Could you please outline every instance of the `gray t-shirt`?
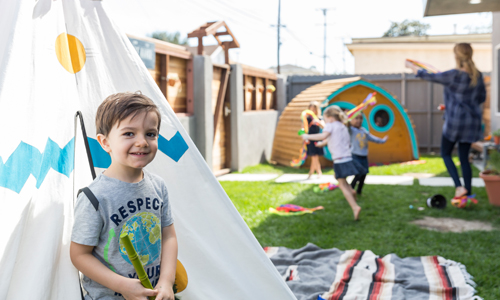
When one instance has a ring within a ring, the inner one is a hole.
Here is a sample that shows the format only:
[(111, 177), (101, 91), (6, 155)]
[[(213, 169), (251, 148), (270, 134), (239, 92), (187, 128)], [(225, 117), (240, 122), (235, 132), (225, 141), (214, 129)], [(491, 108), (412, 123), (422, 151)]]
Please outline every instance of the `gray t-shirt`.
[(383, 139), (377, 137), (369, 133), (364, 127), (358, 128), (351, 126), (350, 131), (351, 136), (352, 154), (360, 156), (368, 156), (368, 141), (378, 143), (386, 143)]
[[(159, 278), (161, 254), (161, 238), (162, 228), (173, 224), (167, 190), (163, 179), (144, 170), (144, 179), (137, 183), (128, 183), (101, 174), (88, 186), (99, 202), (99, 206), (97, 212), (83, 192), (79, 195), (75, 208), (75, 220), (71, 240), (76, 243), (94, 247), (92, 254), (106, 266), (116, 273), (129, 278), (137, 278), (136, 272), (127, 255), (124, 247), (121, 243), (119, 237), (124, 230), (128, 232), (146, 272), (154, 288)], [(83, 285), (88, 294), (85, 299), (124, 299), (121, 295), (84, 276)]]

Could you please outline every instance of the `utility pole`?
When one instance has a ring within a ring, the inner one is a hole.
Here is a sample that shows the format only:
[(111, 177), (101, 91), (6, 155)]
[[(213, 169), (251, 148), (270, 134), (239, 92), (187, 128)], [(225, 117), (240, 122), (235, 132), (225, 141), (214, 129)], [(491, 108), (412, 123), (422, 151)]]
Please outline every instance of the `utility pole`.
[(280, 31), (281, 25), (280, 21), (281, 5), (281, 0), (279, 0), (278, 12), (278, 16), (277, 33), (277, 73), (280, 74), (280, 43), (281, 45), (280, 38)]
[(326, 57), (327, 59), (326, 50), (326, 39), (327, 21), (326, 17), (328, 9), (329, 10), (334, 10), (334, 8), (321, 8), (316, 10), (322, 10), (324, 17), (324, 53), (323, 57), (324, 63), (324, 76), (326, 73)]
[(278, 21), (277, 25), (271, 25), (271, 27), (277, 27), (277, 73), (280, 74), (280, 48), (281, 44), (280, 37), (280, 31), (281, 27), (286, 27), (286, 25), (281, 25), (280, 19), (281, 9), (281, 0), (277, 0), (279, 1), (278, 12)]

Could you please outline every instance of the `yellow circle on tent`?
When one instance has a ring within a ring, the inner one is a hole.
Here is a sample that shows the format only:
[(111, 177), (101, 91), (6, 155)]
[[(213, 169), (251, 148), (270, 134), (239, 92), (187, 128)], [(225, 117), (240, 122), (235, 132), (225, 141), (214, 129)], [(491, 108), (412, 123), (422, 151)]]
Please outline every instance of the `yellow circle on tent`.
[(79, 39), (72, 35), (63, 33), (57, 37), (55, 45), (55, 49), (57, 57), (61, 65), (70, 73), (74, 74), (80, 71), (83, 67), (85, 63), (86, 59), (86, 54), (83, 45)]
[(186, 270), (182, 264), (179, 260), (177, 260), (177, 264), (175, 278), (175, 283), (174, 281), (175, 290), (173, 290), (177, 293), (181, 292), (186, 289), (186, 288), (188, 284), (188, 278)]

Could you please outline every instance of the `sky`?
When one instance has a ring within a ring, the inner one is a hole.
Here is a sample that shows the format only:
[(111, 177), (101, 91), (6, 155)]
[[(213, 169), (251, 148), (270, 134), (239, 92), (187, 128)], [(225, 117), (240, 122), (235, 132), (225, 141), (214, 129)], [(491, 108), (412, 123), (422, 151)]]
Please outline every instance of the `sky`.
[[(433, 17), (423, 17), (423, 0), (350, 0), (346, 1), (330, 0), (281, 0), (281, 24), (287, 27), (281, 29), (280, 65), (292, 64), (307, 68), (314, 67), (320, 72), (324, 72), (324, 15), (320, 9), (327, 8), (326, 55), (326, 74), (354, 73), (354, 59), (343, 43), (350, 43), (352, 38), (381, 37), (393, 22), (400, 22), (406, 19), (417, 20), (430, 25), (428, 35), (469, 34), (471, 29), (483, 29), (492, 23), (491, 13), (467, 14)], [(277, 65), (277, 36), (278, 0), (183, 0), (179, 1), (165, 0), (103, 0), (103, 6), (117, 25), (126, 33), (142, 36), (148, 36), (155, 31), (180, 32), (185, 38), (188, 33), (206, 22), (224, 20), (240, 44), (240, 49), (230, 49), (230, 58), (244, 64), (266, 69)], [(204, 44), (217, 44), (214, 38), (205, 38)], [(197, 39), (189, 39), (190, 45), (197, 45)]]

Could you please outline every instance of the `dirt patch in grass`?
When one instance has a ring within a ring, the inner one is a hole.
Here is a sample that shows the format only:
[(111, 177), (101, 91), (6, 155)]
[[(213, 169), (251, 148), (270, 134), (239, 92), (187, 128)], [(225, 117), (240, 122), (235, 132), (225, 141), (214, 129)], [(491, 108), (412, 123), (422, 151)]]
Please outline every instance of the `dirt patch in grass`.
[(468, 231), (491, 231), (496, 229), (489, 223), (478, 221), (469, 221), (461, 219), (451, 218), (441, 218), (425, 217), (422, 219), (411, 222), (413, 224), (415, 224), (425, 229), (443, 232), (456, 232), (458, 233)]

